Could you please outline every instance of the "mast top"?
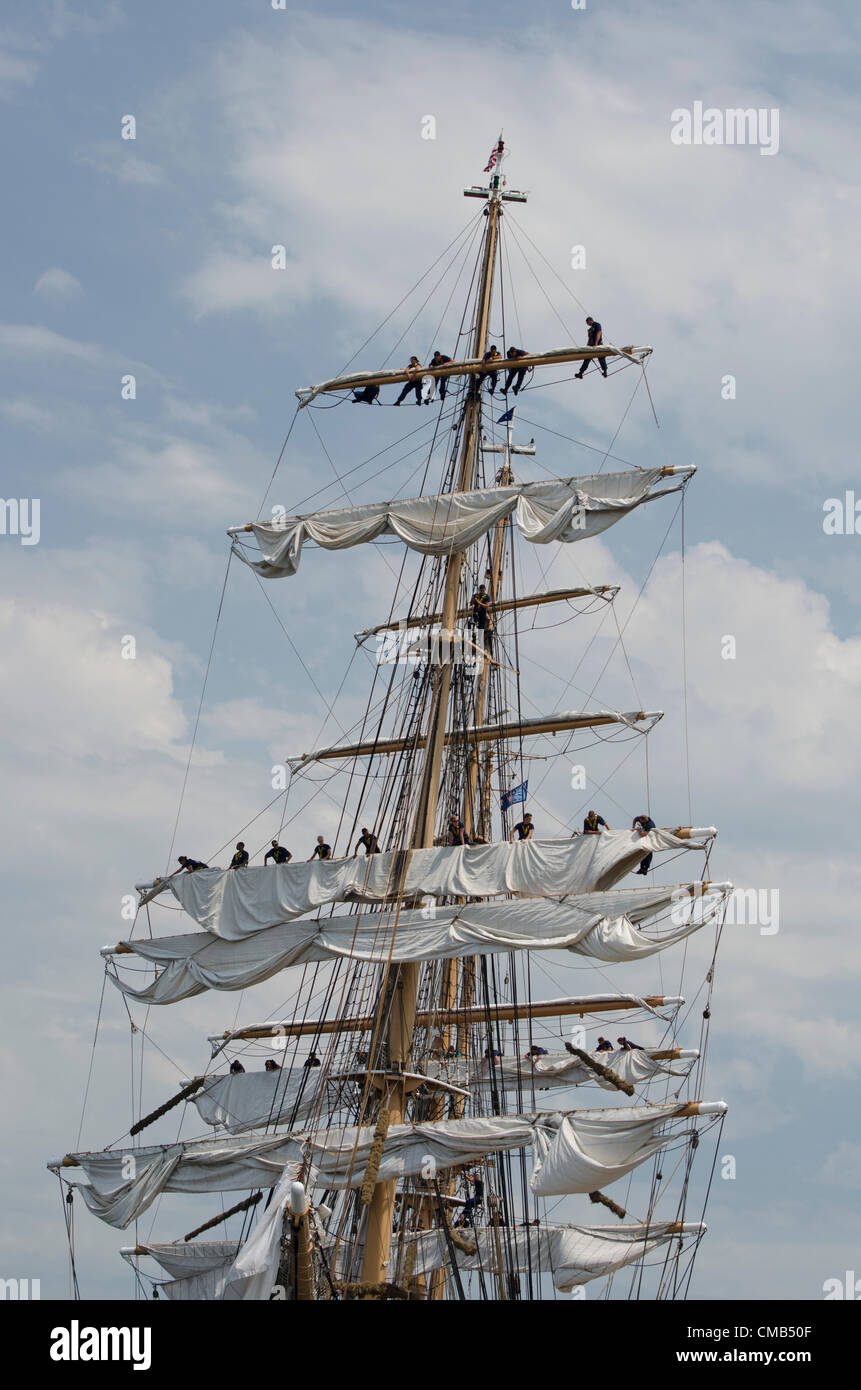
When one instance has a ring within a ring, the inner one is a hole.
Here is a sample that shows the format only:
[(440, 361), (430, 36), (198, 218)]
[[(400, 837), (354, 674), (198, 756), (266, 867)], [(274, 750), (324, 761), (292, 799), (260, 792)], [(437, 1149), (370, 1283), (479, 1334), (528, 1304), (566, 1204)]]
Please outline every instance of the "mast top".
[(502, 162), (505, 157), (505, 149), (501, 131), (500, 135), (483, 172), (491, 175), (488, 186), (474, 185), (464, 191), (464, 196), (481, 198), (491, 202), (510, 201), (527, 202), (527, 195), (521, 191), (507, 190), (506, 181), (502, 176), (501, 169)]

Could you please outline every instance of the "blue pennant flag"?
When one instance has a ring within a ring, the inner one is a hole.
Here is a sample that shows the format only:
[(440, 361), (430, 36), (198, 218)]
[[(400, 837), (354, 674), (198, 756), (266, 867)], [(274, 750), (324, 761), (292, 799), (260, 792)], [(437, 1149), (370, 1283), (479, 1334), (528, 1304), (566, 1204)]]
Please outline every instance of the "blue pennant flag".
[(497, 418), (496, 423), (504, 423), (513, 419), (516, 407), (513, 407)]
[(509, 809), (512, 805), (525, 802), (527, 798), (528, 784), (528, 780), (502, 795), (501, 802), (501, 807), (503, 811)]

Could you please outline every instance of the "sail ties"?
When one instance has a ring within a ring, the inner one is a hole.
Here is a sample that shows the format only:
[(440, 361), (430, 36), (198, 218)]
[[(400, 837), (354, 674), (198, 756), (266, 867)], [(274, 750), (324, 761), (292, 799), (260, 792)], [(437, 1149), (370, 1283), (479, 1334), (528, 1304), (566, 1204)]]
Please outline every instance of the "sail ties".
[(600, 1191), (596, 1190), (588, 1194), (590, 1201), (594, 1204), (600, 1204), (604, 1206), (614, 1213), (619, 1219), (624, 1219), (627, 1214), (626, 1210)]
[[(202, 1233), (222, 1223), (232, 1216), (245, 1211), (255, 1206), (262, 1200), (263, 1192), (259, 1191), (239, 1202), (205, 1222), (184, 1236), (183, 1241), (189, 1242)], [(148, 1253), (144, 1248), (136, 1247), (135, 1254)]]
[(566, 1044), (567, 1050), (581, 1061), (586, 1067), (616, 1088), (633, 1097), (635, 1089), (633, 1085), (621, 1079), (615, 1072), (599, 1063), (587, 1052), (570, 1044)]
[(384, 1108), (379, 1111), (375, 1130), (361, 1189), (361, 1201), (363, 1205), (369, 1206), (373, 1198), (386, 1138), (391, 1120), (391, 1112), (389, 1108)]
[(164, 1114), (193, 1095), (204, 1085), (206, 1077), (197, 1077), (181, 1089), (179, 1093), (130, 1127), (129, 1134), (131, 1138), (154, 1122)]

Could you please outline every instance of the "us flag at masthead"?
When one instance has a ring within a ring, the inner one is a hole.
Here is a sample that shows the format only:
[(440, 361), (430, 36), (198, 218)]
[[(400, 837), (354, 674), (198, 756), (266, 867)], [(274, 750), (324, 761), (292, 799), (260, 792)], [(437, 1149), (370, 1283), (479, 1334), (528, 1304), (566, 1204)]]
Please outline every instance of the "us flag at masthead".
[(489, 158), (489, 163), (485, 166), (484, 173), (491, 172), (495, 166), (503, 152), (504, 146), (502, 138), (500, 137)]

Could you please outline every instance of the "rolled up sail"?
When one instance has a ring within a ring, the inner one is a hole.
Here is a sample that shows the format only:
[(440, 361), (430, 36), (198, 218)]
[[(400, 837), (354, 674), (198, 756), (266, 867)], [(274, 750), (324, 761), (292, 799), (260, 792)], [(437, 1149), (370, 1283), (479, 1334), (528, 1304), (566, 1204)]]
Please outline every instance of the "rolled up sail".
[[(652, 1224), (630, 1223), (614, 1226), (545, 1225), (501, 1233), (503, 1267), (501, 1273), (507, 1274), (510, 1260), (519, 1271), (528, 1271), (534, 1276), (549, 1274), (557, 1291), (568, 1291), (593, 1279), (603, 1277), (637, 1261), (673, 1239), (702, 1236), (707, 1228), (701, 1223), (675, 1223), (659, 1222)], [(409, 1244), (412, 1275), (418, 1277), (451, 1265), (451, 1254), (444, 1233), (438, 1228), (414, 1236)], [(486, 1273), (496, 1271), (498, 1266), (497, 1239), (494, 1231), (485, 1228), (465, 1230), (461, 1232), (475, 1248), (475, 1254), (456, 1248), (455, 1253), (458, 1268), (463, 1271), (482, 1269)]]
[[(591, 1083), (611, 1091), (616, 1089), (610, 1081), (597, 1074), (578, 1057), (566, 1052), (535, 1057), (531, 1059), (505, 1056), (495, 1060), (492, 1069), (488, 1062), (471, 1062), (461, 1059), (430, 1060), (423, 1068), (429, 1076), (456, 1086), (482, 1087), (492, 1084), (498, 1088), (521, 1088), (525, 1092)], [(586, 1054), (627, 1084), (639, 1086), (664, 1076), (686, 1077), (698, 1055), (692, 1051), (686, 1058), (655, 1056), (653, 1052), (642, 1048), (631, 1050), (615, 1049), (608, 1051), (591, 1051)]]
[[(311, 1168), (313, 1187), (347, 1189), (361, 1186), (374, 1141), (375, 1126), (341, 1127), (253, 1138), (242, 1136), (123, 1150), (77, 1153), (48, 1165), (52, 1172), (80, 1166), (88, 1181), (78, 1185), (89, 1209), (108, 1224), (124, 1229), (147, 1209), (161, 1192), (197, 1193), (273, 1187), (298, 1177), (302, 1164)], [(492, 1153), (533, 1146), (538, 1154), (532, 1190), (542, 1193), (535, 1180), (549, 1169), (552, 1182), (567, 1181), (566, 1192), (589, 1192), (627, 1173), (674, 1137), (656, 1134), (663, 1122), (697, 1112), (701, 1102), (646, 1107), (457, 1119), (391, 1125), (387, 1134), (377, 1179), (381, 1182), (421, 1175), (431, 1158), (438, 1169), (474, 1163)], [(576, 1143), (579, 1166), (566, 1156)], [(564, 1127), (565, 1139), (561, 1147), (555, 1142)]]
[(297, 1124), (313, 1115), (321, 1103), (321, 1091), (330, 1091), (333, 1104), (338, 1102), (336, 1082), (321, 1080), (317, 1069), (300, 1067), (295, 1074), (279, 1070), (220, 1075), (208, 1077), (205, 1086), (190, 1098), (202, 1120), (208, 1125), (225, 1127), (230, 1133), (239, 1133), (252, 1129), (280, 1123)]
[(241, 1248), (240, 1242), (235, 1239), (231, 1241), (193, 1242), (178, 1242), (170, 1244), (148, 1244), (122, 1248), (119, 1254), (134, 1267), (136, 1258), (147, 1255), (155, 1260), (170, 1277), (169, 1281), (158, 1284), (159, 1293), (172, 1301), (209, 1301), (220, 1297), (225, 1275), (231, 1268)]
[(345, 549), (389, 535), (397, 536), (411, 549), (430, 555), (447, 555), (465, 550), (507, 517), (512, 519), (525, 539), (536, 544), (577, 541), (601, 533), (639, 505), (680, 488), (680, 484), (653, 491), (663, 474), (661, 467), (509, 485), (388, 501), (285, 518), (230, 529), (229, 535), (253, 532), (262, 558), (256, 561), (239, 550), (240, 558), (265, 579), (295, 575), (306, 539), (328, 550)]
[(154, 1004), (172, 1003), (208, 990), (246, 989), (291, 966), (343, 958), (378, 963), (418, 962), (517, 950), (569, 950), (596, 960), (618, 962), (643, 958), (669, 946), (700, 929), (709, 918), (708, 911), (650, 937), (635, 925), (694, 894), (702, 895), (704, 884), (684, 886), (621, 890), (570, 896), (562, 903), (541, 899), (477, 902), (439, 909), (434, 903), (419, 910), (308, 919), (283, 924), (233, 942), (204, 933), (135, 940), (104, 948), (102, 955), (133, 954), (160, 966), (160, 974), (148, 985), (138, 989), (112, 972), (113, 983), (126, 995)]
[[(203, 1122), (214, 1127), (223, 1127), (231, 1134), (279, 1124), (296, 1124), (314, 1113), (319, 1104), (321, 1087), (329, 1091), (332, 1108), (339, 1104), (339, 1087), (344, 1098), (355, 1082), (332, 1077), (320, 1082), (318, 1071), (302, 1067), (292, 1074), (285, 1071), (217, 1074), (207, 1079), (206, 1086), (190, 1098)], [(537, 1057), (533, 1060), (504, 1057), (498, 1060), (491, 1071), (489, 1064), (455, 1059), (428, 1062), (423, 1069), (427, 1076), (459, 1088), (479, 1088), (493, 1083), (496, 1087), (543, 1090), (592, 1082), (612, 1091), (614, 1087), (577, 1057), (564, 1053)], [(685, 1077), (696, 1059), (693, 1053), (681, 1063), (665, 1055), (658, 1058), (645, 1049), (616, 1050), (588, 1054), (623, 1081), (638, 1086), (665, 1075)]]
[[(413, 850), (406, 861), (403, 894), (439, 897), (487, 897), (508, 893), (559, 898), (614, 885), (649, 852), (706, 848), (707, 839), (681, 838), (669, 830), (656, 828), (645, 836), (624, 829), (565, 839), (533, 839), (517, 843), (439, 847)], [(347, 901), (384, 902), (395, 893), (404, 862), (403, 854), (390, 851), (364, 857), (253, 867), (237, 871), (213, 868), (175, 876), (165, 883), (186, 912), (204, 929), (227, 940), (236, 940), (294, 919), (329, 903)]]

